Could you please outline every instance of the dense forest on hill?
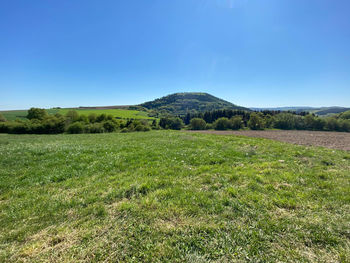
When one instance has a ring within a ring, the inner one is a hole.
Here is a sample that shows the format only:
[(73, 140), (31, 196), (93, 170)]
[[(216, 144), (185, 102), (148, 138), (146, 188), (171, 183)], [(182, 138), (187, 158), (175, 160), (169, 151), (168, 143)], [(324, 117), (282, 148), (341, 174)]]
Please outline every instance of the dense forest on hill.
[(209, 111), (224, 109), (228, 109), (245, 110), (249, 111), (249, 109), (242, 107), (238, 106), (234, 104), (211, 95), (206, 93), (187, 93), (176, 93), (148, 102), (139, 105), (147, 109), (156, 111), (162, 114), (180, 115), (184, 115), (188, 113), (193, 113)]

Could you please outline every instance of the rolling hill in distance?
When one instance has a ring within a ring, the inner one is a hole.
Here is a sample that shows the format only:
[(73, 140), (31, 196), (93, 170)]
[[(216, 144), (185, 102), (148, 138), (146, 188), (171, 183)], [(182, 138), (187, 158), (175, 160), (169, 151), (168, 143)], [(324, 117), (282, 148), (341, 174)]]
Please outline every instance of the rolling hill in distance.
[[(320, 116), (328, 116), (342, 113), (350, 110), (350, 108), (333, 106), (335, 107), (319, 107), (321, 108), (303, 106), (299, 107), (275, 107), (257, 108), (253, 107), (249, 108), (237, 105), (233, 103), (204, 92), (184, 92), (180, 93), (175, 93), (150, 101), (136, 105), (110, 106), (84, 106), (68, 108), (59, 108), (59, 107), (47, 110), (49, 114), (53, 114), (57, 113), (64, 114), (71, 110), (75, 110), (79, 112), (79, 114), (100, 113), (111, 114), (117, 118), (144, 118), (146, 119), (162, 115), (178, 115), (182, 116), (188, 113), (192, 113), (226, 109), (253, 111), (260, 111), (265, 110), (307, 112), (313, 113)], [(8, 120), (13, 120), (17, 118), (25, 118), (27, 114), (27, 110), (13, 110), (9, 111), (0, 111)]]

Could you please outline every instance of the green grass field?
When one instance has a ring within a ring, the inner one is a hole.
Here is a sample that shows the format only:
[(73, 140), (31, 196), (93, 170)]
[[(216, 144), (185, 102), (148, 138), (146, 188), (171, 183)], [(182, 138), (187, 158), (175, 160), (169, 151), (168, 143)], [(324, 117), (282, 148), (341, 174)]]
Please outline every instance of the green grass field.
[[(103, 114), (112, 115), (115, 117), (123, 119), (154, 119), (153, 117), (149, 117), (146, 112), (134, 110), (114, 109), (70, 109), (66, 108), (68, 109), (47, 109), (48, 114), (56, 114), (54, 113), (66, 114), (68, 111), (73, 110), (77, 111), (79, 115), (88, 115), (92, 113), (99, 114)], [(7, 120), (24, 119), (26, 118), (27, 114), (27, 110), (16, 110), (12, 111), (0, 111), (5, 117)]]
[(262, 139), (232, 136), (222, 136), (171, 131), (154, 131), (145, 133), (127, 133), (67, 135), (0, 135), (0, 262), (350, 262), (350, 152), (319, 148), (298, 146)]
[[(26, 119), (26, 118), (28, 111), (26, 110), (13, 110), (11, 111), (0, 111), (1, 114), (8, 120), (13, 121), (11, 120), (22, 119)], [(58, 112), (58, 109), (47, 109), (48, 114), (54, 114)]]
[[(73, 109), (75, 110), (81, 115), (87, 115), (92, 113), (99, 114), (105, 114), (124, 119), (155, 119), (153, 118), (148, 116), (146, 112), (134, 110), (114, 109)], [(60, 109), (58, 113), (65, 114), (70, 110), (73, 110), (71, 109)]]

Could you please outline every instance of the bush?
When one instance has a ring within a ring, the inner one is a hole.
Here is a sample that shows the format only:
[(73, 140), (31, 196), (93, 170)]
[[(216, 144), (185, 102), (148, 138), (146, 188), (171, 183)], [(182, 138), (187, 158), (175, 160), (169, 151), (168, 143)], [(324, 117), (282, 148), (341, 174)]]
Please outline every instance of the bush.
[(118, 125), (112, 121), (110, 120), (106, 120), (108, 121), (103, 122), (103, 128), (104, 128), (106, 132), (113, 132), (117, 130), (118, 129)]
[(226, 130), (231, 128), (231, 123), (229, 119), (225, 117), (222, 117), (218, 119), (214, 122), (214, 129), (217, 130)]
[(0, 122), (0, 133), (8, 133), (9, 129), (8, 127), (8, 123), (2, 122)]
[(67, 127), (67, 132), (71, 134), (76, 134), (83, 133), (84, 131), (84, 127), (83, 123), (79, 122), (75, 122), (71, 124)]
[(265, 125), (265, 123), (263, 117), (262, 118), (261, 114), (256, 113), (252, 113), (250, 116), (249, 122), (248, 123), (248, 127), (253, 130), (260, 130), (264, 129)]
[(103, 125), (100, 123), (91, 123), (93, 124), (89, 124), (84, 127), (84, 132), (87, 133), (104, 133), (105, 131)]
[(237, 116), (232, 117), (230, 120), (231, 124), (230, 122), (231, 129), (236, 130), (238, 130), (242, 128), (243, 126), (243, 120), (242, 116), (237, 115)]
[(170, 129), (177, 130), (181, 130), (181, 129), (184, 125), (183, 120), (178, 117), (170, 117), (172, 118), (166, 117), (168, 118), (161, 118), (159, 124), (163, 129)]
[(199, 118), (193, 118), (192, 120), (191, 118), (190, 125), (190, 129), (193, 130), (205, 130), (206, 128), (206, 123), (203, 119)]
[(329, 131), (338, 131), (340, 130), (340, 126), (336, 118), (332, 117), (328, 117), (330, 118), (326, 118), (325, 123), (325, 129)]
[(41, 120), (45, 118), (47, 115), (47, 113), (45, 109), (35, 108), (31, 108), (28, 110), (27, 117), (27, 118), (31, 120), (32, 119), (37, 119)]
[(70, 123), (75, 122), (79, 120), (79, 115), (75, 110), (71, 110), (67, 112), (65, 116), (68, 123)]
[(7, 120), (6, 119), (3, 115), (3, 114), (0, 113), (0, 122), (6, 122)]
[[(274, 127), (278, 129), (290, 130), (295, 128), (295, 122), (294, 115), (290, 113), (279, 113), (281, 114), (277, 114), (274, 119)], [(251, 129), (253, 129), (252, 127)]]
[(97, 116), (95, 113), (92, 113), (88, 115), (89, 122), (92, 123), (96, 122)]
[(213, 124), (211, 123), (207, 123), (206, 126), (206, 130), (213, 129)]
[(102, 122), (106, 120), (107, 120), (107, 115), (105, 114), (101, 114), (97, 116), (96, 121), (98, 122)]
[[(41, 126), (42, 129), (40, 133), (50, 134), (54, 134), (63, 133), (65, 129), (65, 119), (62, 117), (60, 117), (50, 116), (46, 118), (39, 124), (38, 122), (39, 127)], [(32, 131), (34, 132), (32, 133), (38, 133), (36, 132)]]

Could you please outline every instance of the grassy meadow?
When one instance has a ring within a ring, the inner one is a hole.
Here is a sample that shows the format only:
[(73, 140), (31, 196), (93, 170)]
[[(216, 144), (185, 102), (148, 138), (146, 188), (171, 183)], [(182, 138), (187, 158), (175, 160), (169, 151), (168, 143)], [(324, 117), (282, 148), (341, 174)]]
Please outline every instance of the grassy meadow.
[[(27, 113), (28, 115), (28, 110), (12, 110), (8, 111), (0, 111), (0, 112), (7, 120), (12, 121), (18, 119), (26, 119)], [(59, 110), (57, 109), (48, 109), (46, 110), (48, 114), (54, 114), (58, 113)]]
[(234, 136), (221, 136), (205, 134), (195, 134), (178, 131), (150, 131), (152, 132), (66, 135), (14, 135), (0, 134), (0, 262), (342, 262), (350, 262), (350, 152), (299, 146), (263, 139)]
[[(63, 109), (48, 109), (46, 110), (48, 114), (54, 114), (59, 113), (63, 115), (64, 115), (71, 110), (75, 110), (79, 115), (88, 115), (92, 113), (99, 115), (100, 114), (112, 115), (117, 118), (126, 119), (154, 119), (153, 117), (149, 117), (146, 112), (134, 110), (116, 109), (73, 109), (65, 108)], [(7, 120), (26, 119), (26, 118), (28, 111), (26, 110), (15, 110), (11, 111), (0, 111), (0, 112)]]
[(71, 110), (75, 110), (80, 115), (88, 115), (92, 113), (97, 114), (101, 114), (112, 115), (115, 117), (123, 119), (155, 119), (152, 117), (147, 116), (147, 112), (134, 110), (116, 109), (60, 109), (59, 112), (60, 113), (64, 115), (65, 114), (69, 111)]

